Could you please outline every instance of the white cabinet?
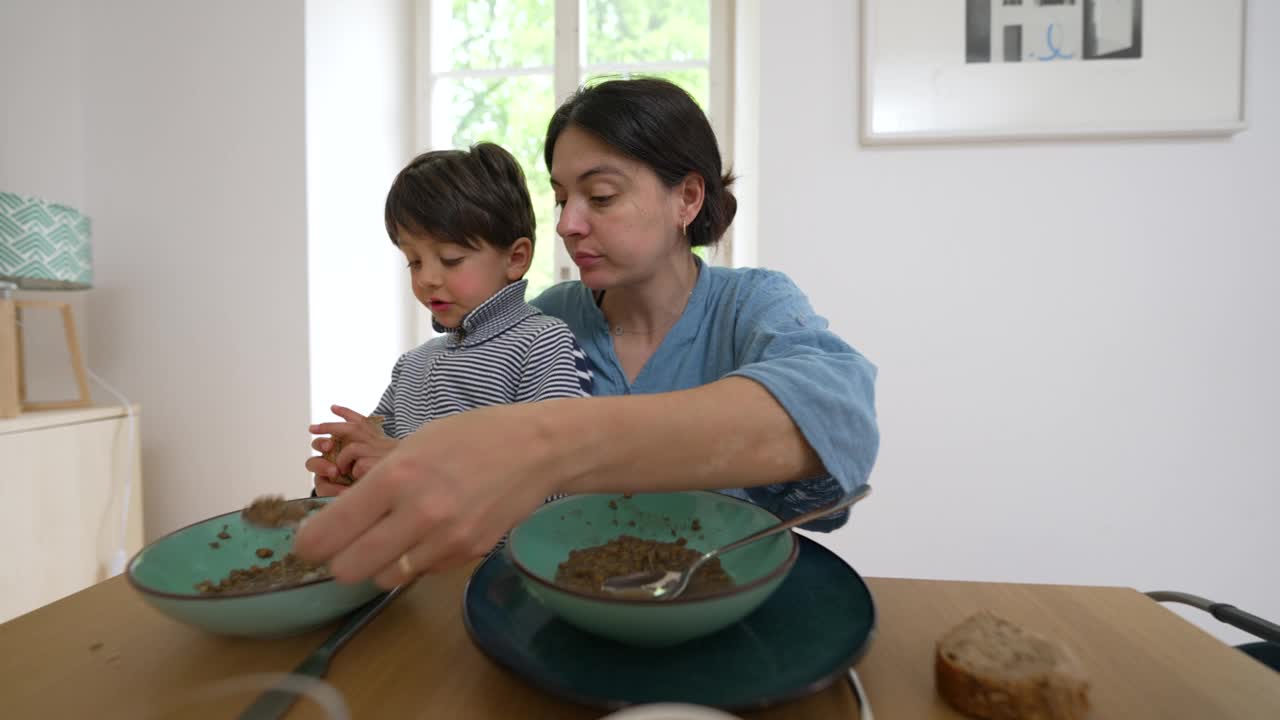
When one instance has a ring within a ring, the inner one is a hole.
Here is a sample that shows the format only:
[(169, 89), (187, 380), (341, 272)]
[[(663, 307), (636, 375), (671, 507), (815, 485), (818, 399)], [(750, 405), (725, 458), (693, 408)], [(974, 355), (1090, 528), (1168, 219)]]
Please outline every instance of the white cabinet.
[[(140, 441), (141, 435), (140, 413), (134, 405), (132, 426), (124, 406), (29, 412), (0, 422), (0, 577), (0, 623), (109, 578), (113, 560), (120, 546), (122, 516), (125, 520), (124, 551), (128, 558), (141, 548), (143, 537)], [(127, 511), (122, 514), (127, 486)]]

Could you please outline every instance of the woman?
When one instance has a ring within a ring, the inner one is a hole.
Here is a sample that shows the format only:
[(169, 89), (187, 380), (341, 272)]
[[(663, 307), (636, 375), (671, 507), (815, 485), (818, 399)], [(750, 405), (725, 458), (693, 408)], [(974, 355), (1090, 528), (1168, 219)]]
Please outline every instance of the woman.
[[(544, 154), (560, 210), (557, 231), (580, 270), (581, 281), (559, 284), (533, 302), (571, 327), (593, 364), (596, 397), (483, 408), (433, 421), (402, 441), (337, 501), (298, 532), (296, 551), (309, 561), (325, 561), (340, 581), (372, 579), (390, 588), (420, 573), (444, 570), (484, 554), (507, 531), (551, 494), (716, 489), (750, 499), (786, 517), (824, 505), (866, 482), (879, 446), (873, 403), (874, 366), (831, 332), (791, 281), (776, 271), (706, 267), (691, 249), (717, 242), (733, 219), (736, 205), (706, 116), (685, 91), (661, 79), (614, 80), (581, 90), (557, 110), (548, 128)], [(337, 466), (318, 457), (307, 461), (320, 495), (337, 494)], [(375, 451), (349, 446), (338, 459), (341, 466)], [(809, 526), (828, 531), (844, 523), (844, 516)], [(318, 434), (339, 431), (337, 423), (313, 427)], [(318, 438), (312, 446), (324, 452), (331, 441)]]

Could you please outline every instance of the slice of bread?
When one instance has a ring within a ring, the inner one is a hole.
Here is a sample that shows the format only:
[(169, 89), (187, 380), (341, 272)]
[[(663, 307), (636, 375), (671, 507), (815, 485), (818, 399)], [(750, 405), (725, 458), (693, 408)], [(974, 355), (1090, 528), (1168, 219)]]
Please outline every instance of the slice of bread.
[(1088, 683), (1078, 661), (1063, 645), (1022, 628), (985, 610), (969, 618), (940, 638), (936, 649), (935, 676), (938, 693), (954, 708), (967, 715), (988, 720), (1079, 720), (1087, 717), (1089, 712)]

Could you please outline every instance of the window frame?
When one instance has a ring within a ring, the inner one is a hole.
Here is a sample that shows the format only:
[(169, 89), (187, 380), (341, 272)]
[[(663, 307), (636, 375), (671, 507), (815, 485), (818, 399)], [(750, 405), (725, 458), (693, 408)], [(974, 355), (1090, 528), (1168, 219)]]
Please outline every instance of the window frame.
[[(587, 0), (554, 0), (555, 35), (552, 66), (544, 66), (432, 72), (431, 28), (434, 4), (445, 0), (414, 0), (415, 29), (414, 42), (414, 141), (417, 148), (432, 149), (431, 100), (436, 80), (551, 74), (556, 107), (578, 89), (582, 72), (583, 39), (581, 33)], [(709, 119), (718, 140), (725, 167), (732, 167), (734, 130), (735, 0), (708, 0), (710, 33), (707, 61), (665, 62), (606, 65), (602, 72), (646, 72), (707, 66), (709, 73)], [(578, 279), (577, 269), (557, 236), (553, 246), (553, 278), (558, 282)], [(418, 339), (422, 341), (435, 335), (430, 314), (415, 301)], [(731, 228), (710, 258), (712, 262), (730, 264), (734, 256)]]

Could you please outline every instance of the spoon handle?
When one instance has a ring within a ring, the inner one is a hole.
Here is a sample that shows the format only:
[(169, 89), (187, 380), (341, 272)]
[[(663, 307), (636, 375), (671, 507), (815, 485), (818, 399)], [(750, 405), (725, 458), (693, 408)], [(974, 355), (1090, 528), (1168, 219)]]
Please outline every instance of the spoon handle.
[(825, 506), (756, 532), (739, 540), (704, 553), (702, 557), (696, 562), (698, 566), (716, 557), (766, 537), (786, 531), (792, 528), (846, 509), (866, 497), (871, 491), (871, 485), (863, 485), (859, 490), (846, 496), (834, 505)]

